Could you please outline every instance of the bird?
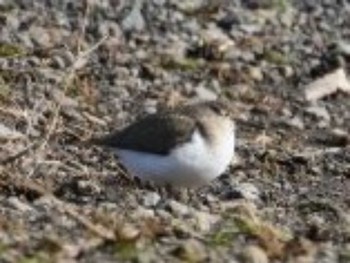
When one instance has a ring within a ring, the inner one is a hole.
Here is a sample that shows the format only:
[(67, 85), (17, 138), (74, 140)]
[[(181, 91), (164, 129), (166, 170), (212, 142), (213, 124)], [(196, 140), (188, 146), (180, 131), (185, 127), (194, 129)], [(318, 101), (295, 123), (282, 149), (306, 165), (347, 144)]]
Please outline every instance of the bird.
[(214, 179), (223, 174), (229, 165), (234, 155), (235, 141), (235, 125), (230, 113), (230, 108), (227, 102), (216, 100), (214, 101), (205, 101), (178, 106), (141, 117), (121, 130), (114, 131), (102, 137), (91, 140), (94, 144), (111, 149), (114, 154), (118, 157), (121, 163), (132, 176), (138, 178), (142, 182), (150, 182), (159, 186), (185, 187), (190, 188), (202, 186), (208, 184)]

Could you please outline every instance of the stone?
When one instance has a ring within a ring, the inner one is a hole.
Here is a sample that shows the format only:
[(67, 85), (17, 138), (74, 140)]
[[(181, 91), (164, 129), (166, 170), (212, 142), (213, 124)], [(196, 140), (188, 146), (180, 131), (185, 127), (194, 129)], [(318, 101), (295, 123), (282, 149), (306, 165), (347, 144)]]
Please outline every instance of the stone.
[(143, 30), (145, 26), (145, 22), (141, 12), (141, 9), (143, 4), (143, 0), (134, 0), (133, 6), (132, 9), (129, 14), (125, 17), (121, 23), (122, 29), (125, 31), (139, 31)]
[(303, 121), (300, 117), (296, 116), (292, 117), (294, 118), (287, 119), (283, 121), (287, 126), (296, 128), (301, 130), (304, 129), (304, 123)]
[(170, 211), (174, 214), (178, 216), (185, 216), (189, 214), (190, 212), (190, 210), (188, 206), (180, 203), (174, 200), (170, 200), (168, 204)]
[(11, 140), (23, 138), (24, 136), (23, 134), (6, 126), (5, 125), (0, 123), (0, 140)]
[(260, 192), (256, 186), (250, 183), (241, 183), (231, 191), (233, 191), (233, 196), (244, 198), (244, 199), (252, 201), (256, 201), (260, 199)]
[(153, 209), (149, 208), (145, 208), (140, 206), (133, 212), (132, 217), (133, 218), (136, 220), (151, 218), (153, 218), (155, 217), (155, 213)]
[(350, 43), (344, 40), (340, 40), (336, 43), (337, 45), (337, 47), (340, 53), (347, 55), (350, 55)]
[(218, 96), (215, 92), (201, 85), (195, 88), (195, 92), (199, 100), (216, 100)]
[(52, 58), (52, 62), (51, 63), (52, 67), (59, 69), (62, 69), (66, 67), (64, 59), (60, 56), (57, 55)]
[(249, 67), (248, 71), (251, 78), (256, 81), (262, 81), (264, 77), (262, 72), (260, 68), (259, 67), (255, 67), (251, 66), (252, 67)]
[(42, 27), (32, 26), (29, 32), (31, 40), (33, 41), (35, 45), (39, 46), (41, 48), (49, 48), (51, 45), (51, 38), (47, 30), (46, 29)]
[[(192, 1), (184, 0), (171, 0), (170, 3), (176, 6), (177, 9), (184, 12), (193, 12), (198, 11), (201, 9), (205, 8), (206, 5), (208, 5), (210, 1), (198, 0), (190, 0)], [(219, 0), (214, 0), (217, 1), (219, 2)]]
[(159, 194), (155, 192), (147, 192), (143, 197), (143, 205), (147, 207), (154, 207), (160, 202), (161, 198)]
[(265, 252), (259, 247), (253, 245), (249, 245), (243, 250), (242, 254), (242, 258), (244, 263), (268, 263), (269, 261), (269, 260)]
[(118, 228), (118, 238), (123, 241), (132, 241), (137, 239), (140, 235), (140, 230), (133, 226), (133, 225), (126, 223), (124, 224)]
[(219, 218), (218, 216), (212, 215), (206, 212), (198, 211), (196, 211), (192, 213), (196, 223), (195, 227), (201, 232), (208, 232), (214, 224), (218, 222)]
[(207, 254), (205, 246), (197, 240), (195, 239), (190, 239), (188, 240), (187, 240), (183, 243), (177, 248), (175, 249), (174, 254), (175, 255), (180, 258), (186, 262), (203, 262), (207, 258)]
[(350, 83), (346, 76), (345, 70), (343, 68), (339, 68), (334, 71), (325, 75), (322, 77), (317, 79), (309, 84), (305, 88), (305, 97), (307, 101), (315, 101), (319, 99), (334, 93), (339, 90), (344, 91), (342, 92), (350, 93)]
[(313, 105), (315, 106), (311, 106), (305, 109), (306, 113), (307, 113), (325, 121), (329, 122), (330, 120), (330, 116), (326, 108), (321, 106)]
[(158, 104), (157, 100), (153, 99), (146, 99), (143, 104), (145, 105), (143, 105), (144, 107), (144, 111), (148, 114), (153, 114), (157, 112), (157, 104)]
[(33, 212), (33, 208), (29, 205), (25, 203), (18, 198), (13, 196), (14, 197), (9, 197), (7, 200), (8, 204), (14, 208), (22, 212)]

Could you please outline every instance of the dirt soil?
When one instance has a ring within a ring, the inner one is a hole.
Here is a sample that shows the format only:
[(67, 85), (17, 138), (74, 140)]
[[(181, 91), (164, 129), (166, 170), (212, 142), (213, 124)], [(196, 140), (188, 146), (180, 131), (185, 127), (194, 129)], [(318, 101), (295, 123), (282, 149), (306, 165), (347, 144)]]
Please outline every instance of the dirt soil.
[[(335, 72), (348, 74), (350, 69), (350, 5), (348, 1), (317, 0), (215, 0), (152, 0), (146, 1), (104, 0), (98, 1), (0, 0), (0, 262), (176, 262), (317, 263), (350, 262), (350, 85), (346, 79), (333, 78), (325, 84), (325, 79)], [(81, 143), (89, 138), (122, 128), (138, 116), (183, 103), (218, 98), (226, 98), (234, 106), (237, 129), (236, 156), (227, 172), (209, 185), (191, 192), (191, 198), (180, 198), (139, 184), (128, 175), (110, 151)], [(320, 93), (311, 99), (306, 93), (313, 84)]]

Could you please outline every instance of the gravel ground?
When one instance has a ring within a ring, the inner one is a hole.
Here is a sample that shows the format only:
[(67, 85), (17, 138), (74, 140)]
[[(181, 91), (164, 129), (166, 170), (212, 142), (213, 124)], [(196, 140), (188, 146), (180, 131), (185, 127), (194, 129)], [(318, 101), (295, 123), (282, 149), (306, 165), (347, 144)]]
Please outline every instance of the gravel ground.
[[(314, 263), (350, 262), (350, 84), (342, 76), (350, 70), (350, 4), (345, 0), (219, 0), (151, 0), (147, 1), (103, 0), (98, 1), (0, 0), (0, 241), (0, 262), (232, 262), (261, 263), (269, 262)], [(210, 185), (193, 192), (190, 199), (176, 198), (137, 184), (124, 172), (110, 152), (82, 144), (85, 139), (122, 127), (140, 114), (151, 113), (162, 107), (171, 107), (183, 102), (221, 98), (228, 98), (237, 110), (237, 155), (229, 170)], [(308, 92), (315, 87), (318, 94)]]

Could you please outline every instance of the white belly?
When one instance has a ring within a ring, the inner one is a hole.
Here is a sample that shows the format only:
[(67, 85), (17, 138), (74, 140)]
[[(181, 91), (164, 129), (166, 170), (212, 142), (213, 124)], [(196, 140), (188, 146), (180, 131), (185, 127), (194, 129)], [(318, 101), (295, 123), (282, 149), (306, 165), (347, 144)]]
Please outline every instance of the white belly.
[(210, 147), (198, 132), (195, 132), (191, 140), (170, 152), (167, 156), (138, 152), (130, 150), (118, 149), (116, 152), (122, 163), (132, 175), (138, 177), (144, 181), (150, 181), (161, 185), (168, 184), (180, 186), (195, 186), (202, 185), (209, 182), (223, 173), (229, 164), (234, 153), (234, 132), (231, 130), (220, 139), (217, 147)]

